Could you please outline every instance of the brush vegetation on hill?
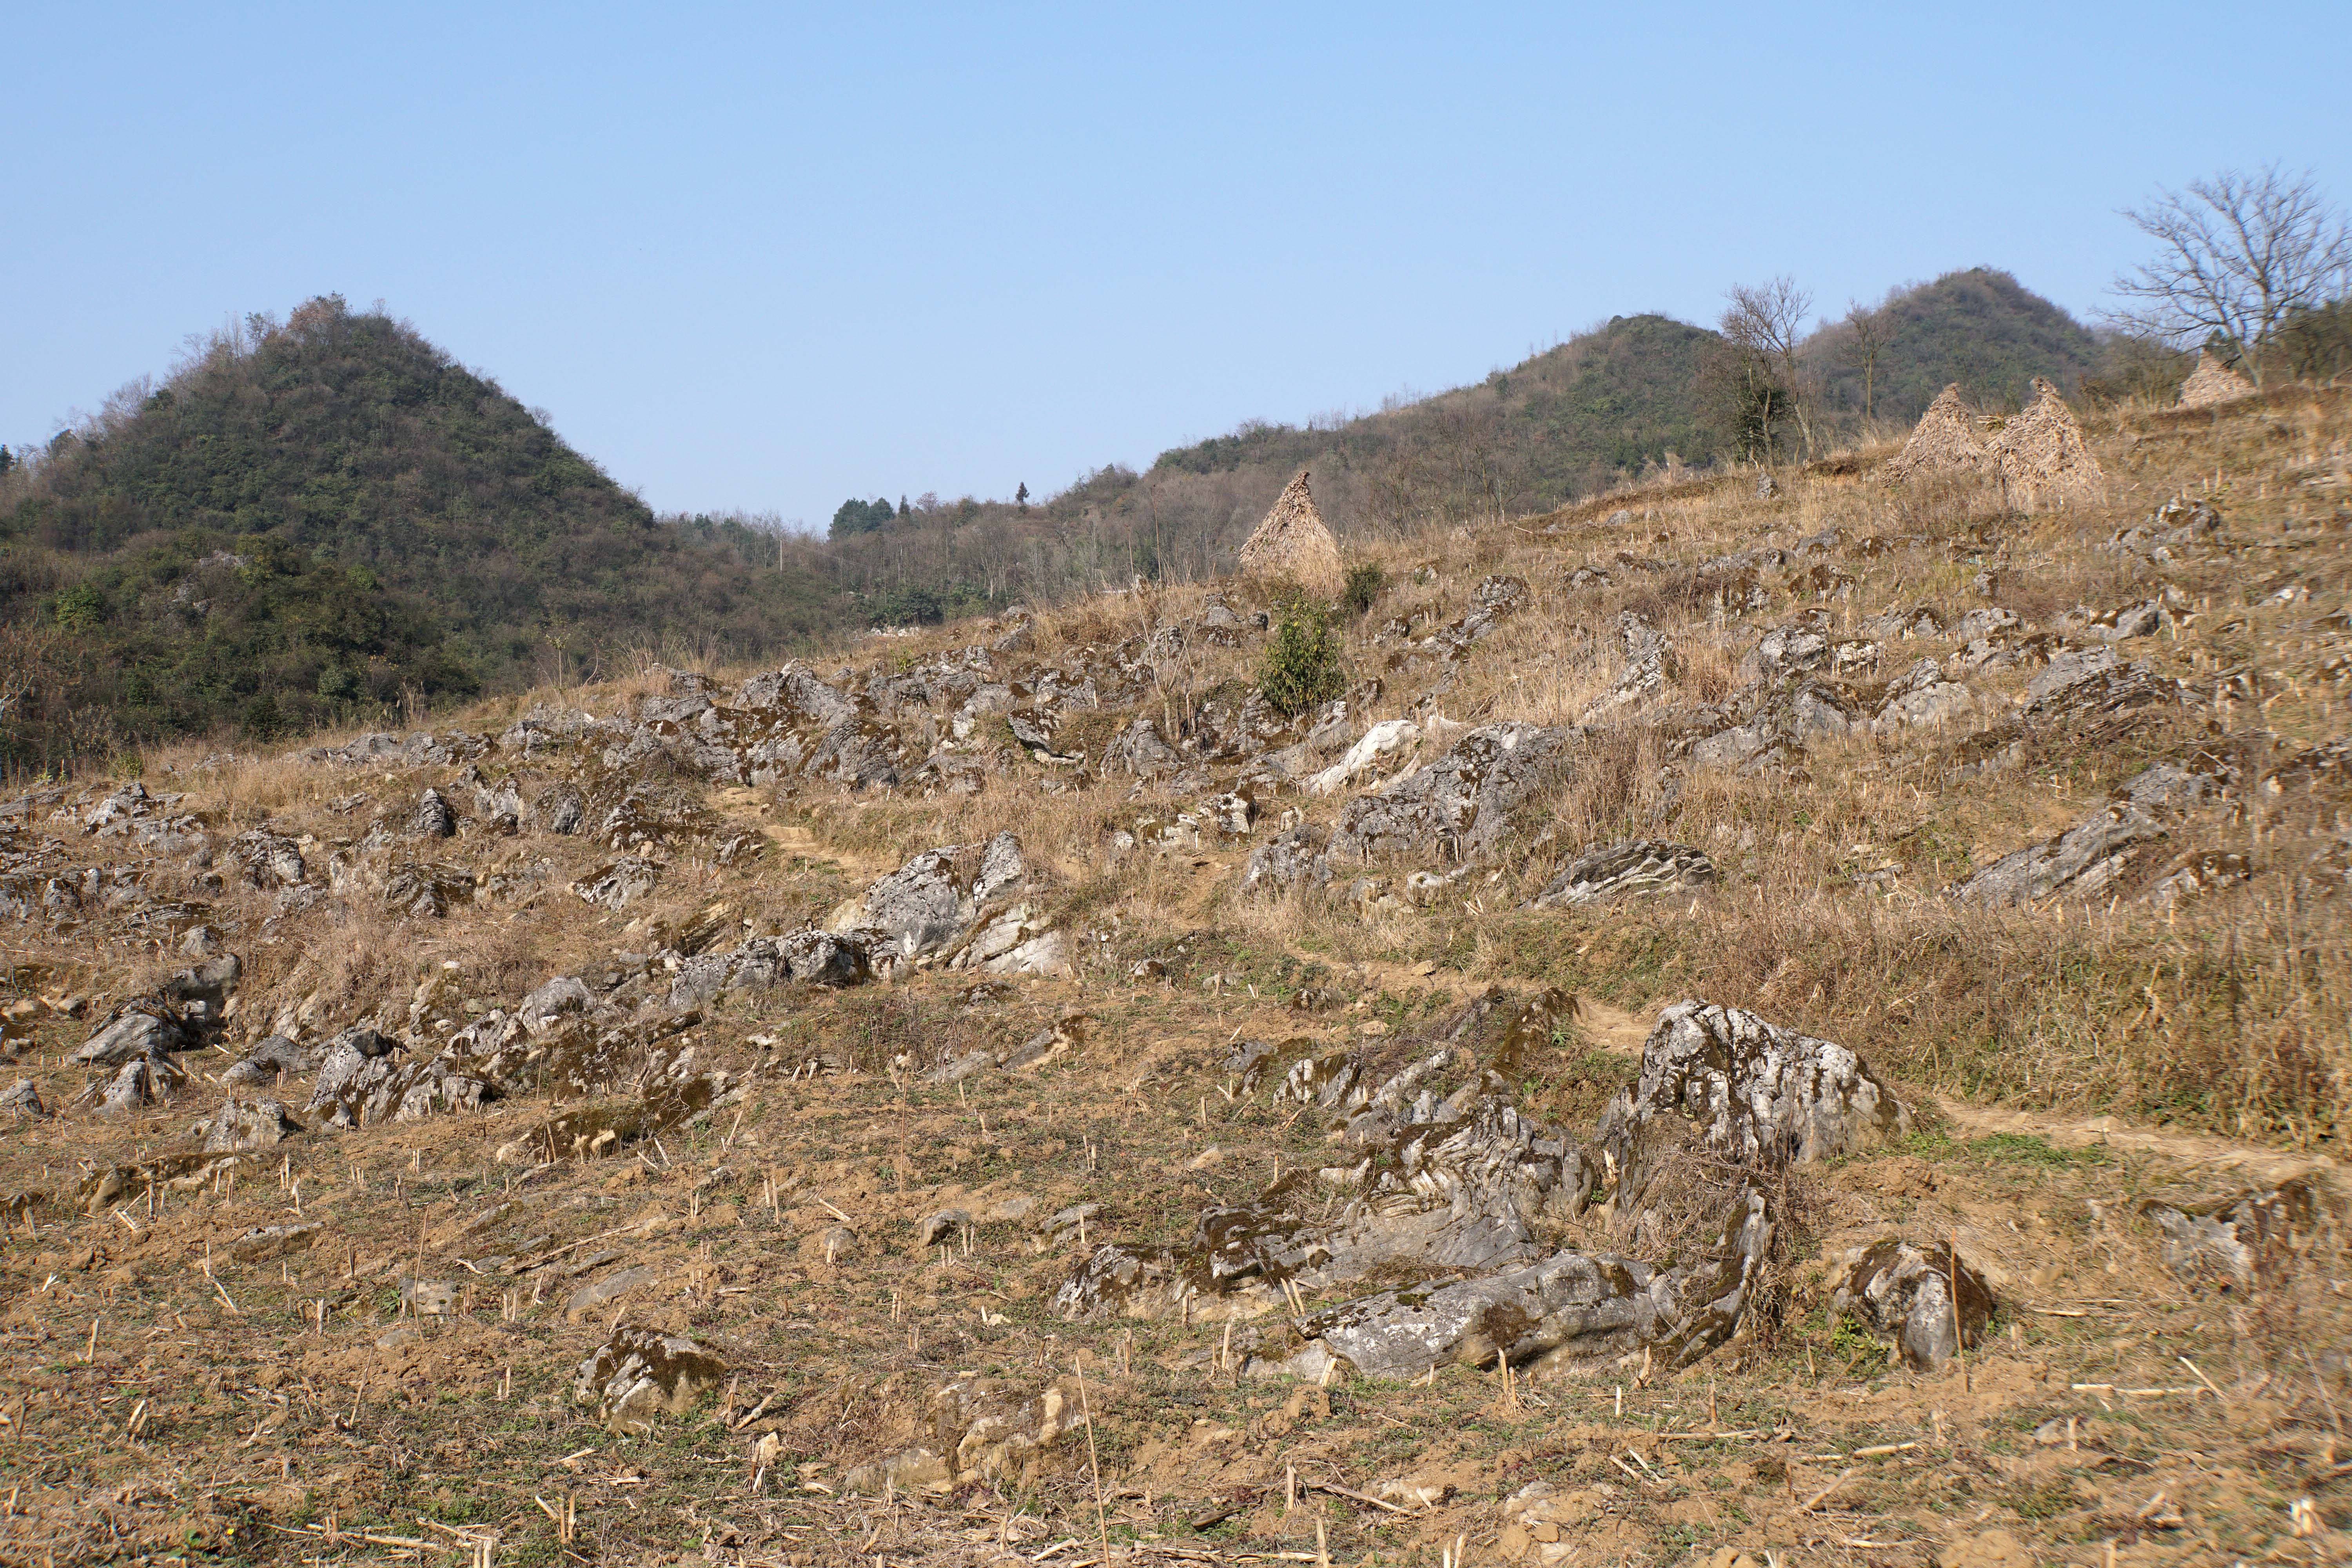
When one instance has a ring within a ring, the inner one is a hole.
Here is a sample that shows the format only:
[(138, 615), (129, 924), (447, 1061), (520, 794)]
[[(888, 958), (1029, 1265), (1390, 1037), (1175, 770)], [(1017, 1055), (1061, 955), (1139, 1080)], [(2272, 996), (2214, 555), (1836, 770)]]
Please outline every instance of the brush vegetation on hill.
[(11, 651), (47, 672), (36, 711), (10, 713), (9, 761), (20, 764), (72, 746), (77, 727), (110, 722), (122, 739), (235, 724), (265, 734), (399, 703), (404, 695), (432, 701), (530, 679), (548, 659), (668, 638), (709, 640), (749, 653), (803, 638), (838, 618), (838, 595), (795, 563), (779, 572), (775, 542), (737, 524), (668, 525), (512, 398), (393, 319), (327, 298), (309, 301), (286, 321), (216, 335), (161, 386), (138, 388), (0, 482), (0, 618), (15, 635)]

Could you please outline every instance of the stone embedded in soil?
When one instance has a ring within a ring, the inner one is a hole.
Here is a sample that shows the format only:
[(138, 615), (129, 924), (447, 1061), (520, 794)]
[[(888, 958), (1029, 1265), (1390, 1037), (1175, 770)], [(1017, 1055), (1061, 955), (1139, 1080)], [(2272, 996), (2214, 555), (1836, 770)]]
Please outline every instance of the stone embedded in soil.
[(264, 1099), (245, 1105), (232, 1099), (225, 1103), (203, 1129), (201, 1146), (205, 1152), (231, 1152), (272, 1147), (305, 1131), (280, 1101)]
[(765, 989), (786, 984), (813, 984), (832, 986), (856, 985), (871, 974), (865, 937), (858, 932), (829, 932), (810, 928), (781, 937), (758, 937), (728, 952), (700, 954), (683, 963), (671, 984), (667, 1000), (673, 1012), (701, 1005), (727, 993)]
[(28, 1078), (20, 1078), (4, 1092), (0, 1092), (0, 1111), (20, 1118), (28, 1119), (47, 1118), (50, 1113), (41, 1100), (36, 1082)]
[[(1923, 1248), (1903, 1238), (1890, 1237), (1876, 1243), (1856, 1258), (1836, 1287), (1832, 1300), (1832, 1314), (1850, 1316), (1873, 1334), (1895, 1346), (1906, 1364), (1917, 1371), (1935, 1371), (1951, 1359), (1962, 1343), (1974, 1344), (1980, 1339), (1996, 1306), (1992, 1293), (1983, 1278), (1962, 1259), (1956, 1265), (1949, 1246)], [(1957, 1279), (1959, 1307), (1957, 1321), (1953, 1307), (1953, 1287)]]
[(2252, 1190), (2217, 1203), (2180, 1205), (2152, 1199), (2141, 1210), (2159, 1230), (2164, 1266), (2192, 1284), (2223, 1289), (2244, 1289), (2275, 1273), (2292, 1255), (2300, 1237), (2313, 1229), (2318, 1212), (2316, 1194), (2308, 1182), (2291, 1180), (2271, 1188)]
[(1026, 888), (1031, 877), (1016, 835), (1004, 831), (983, 845), (947, 846), (921, 852), (837, 910), (825, 924), (835, 931), (872, 930), (886, 935), (887, 950), (907, 960), (930, 955), (975, 934), (975, 921), (996, 913), (998, 901)]
[(241, 1262), (255, 1263), (274, 1260), (313, 1247), (325, 1233), (323, 1222), (310, 1221), (297, 1224), (263, 1226), (248, 1230), (231, 1243), (228, 1249), (231, 1257)]
[[(2221, 796), (2226, 780), (2215, 773), (2192, 771), (2171, 763), (2157, 763), (2118, 787), (2107, 802), (2054, 838), (2011, 853), (1949, 889), (1949, 896), (1961, 902), (1990, 907), (2030, 903), (2054, 897), (2100, 899), (2123, 892), (2163, 863), (2171, 824), (2184, 812)], [(2226, 879), (2226, 866), (2211, 868), (2215, 879)]]
[(1538, 907), (1574, 907), (1638, 893), (1681, 889), (1716, 881), (1717, 873), (1711, 860), (1696, 847), (1659, 840), (1636, 838), (1582, 852), (1554, 876), (1532, 902)]
[(574, 1403), (596, 1405), (597, 1418), (616, 1434), (641, 1434), (651, 1429), (659, 1416), (683, 1415), (727, 1375), (728, 1366), (720, 1357), (693, 1339), (638, 1325), (622, 1325), (580, 1365), (574, 1380)]

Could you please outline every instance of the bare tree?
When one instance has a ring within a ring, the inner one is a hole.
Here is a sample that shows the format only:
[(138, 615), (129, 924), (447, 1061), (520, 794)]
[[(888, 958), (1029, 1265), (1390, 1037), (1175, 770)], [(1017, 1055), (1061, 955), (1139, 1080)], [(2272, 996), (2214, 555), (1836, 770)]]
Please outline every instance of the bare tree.
[(1866, 424), (1874, 416), (1874, 366), (1888, 344), (1889, 324), (1880, 312), (1851, 300), (1844, 323), (1848, 331), (1847, 349), (1851, 357), (1862, 372), (1864, 383), (1864, 416)]
[(1760, 285), (1738, 285), (1727, 291), (1727, 307), (1718, 323), (1724, 336), (1746, 353), (1769, 367), (1782, 384), (1797, 421), (1808, 460), (1814, 455), (1814, 437), (1798, 350), (1805, 318), (1811, 306), (1811, 296), (1786, 274)]
[(2160, 191), (2158, 200), (2145, 208), (2126, 210), (2123, 216), (2159, 245), (2156, 258), (2116, 279), (2112, 289), (2127, 303), (2110, 316), (2115, 323), (2183, 349), (2217, 337), (2225, 342), (2258, 387), (2263, 380), (2263, 353), (2290, 314), (2325, 305), (2352, 273), (2352, 228), (2325, 200), (2308, 174), (2287, 176), (2274, 163), (2253, 173), (2227, 172), (2190, 184), (2185, 192)]

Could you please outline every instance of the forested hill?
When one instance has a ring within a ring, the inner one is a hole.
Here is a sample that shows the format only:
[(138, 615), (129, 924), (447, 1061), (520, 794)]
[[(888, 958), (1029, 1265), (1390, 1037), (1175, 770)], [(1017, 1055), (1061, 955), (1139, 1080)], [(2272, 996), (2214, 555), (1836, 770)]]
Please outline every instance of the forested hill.
[(110, 725), (121, 739), (234, 724), (265, 733), (436, 696), (522, 684), (561, 664), (678, 637), (748, 655), (793, 643), (847, 615), (846, 599), (793, 558), (780, 571), (775, 540), (738, 525), (667, 524), (492, 383), (467, 370), (405, 325), (328, 297), (214, 341), (159, 387), (137, 389), (0, 479), (0, 616), (15, 661), (38, 669), (37, 688), (8, 707), (11, 761), (62, 742), (55, 729)]
[[(1881, 342), (1872, 379), (1870, 410), (1878, 419), (1914, 423), (1947, 384), (1958, 383), (1972, 402), (1988, 408), (2021, 408), (2031, 401), (2031, 378), (2047, 375), (2071, 396), (2100, 363), (2103, 350), (2091, 332), (2059, 306), (2028, 290), (2006, 271), (1979, 268), (1946, 274), (1931, 282), (1895, 290), (1866, 314)], [(1851, 414), (1864, 410), (1864, 374), (1854, 325), (1850, 320), (1824, 329), (1809, 341), (1808, 350), (1831, 410)]]

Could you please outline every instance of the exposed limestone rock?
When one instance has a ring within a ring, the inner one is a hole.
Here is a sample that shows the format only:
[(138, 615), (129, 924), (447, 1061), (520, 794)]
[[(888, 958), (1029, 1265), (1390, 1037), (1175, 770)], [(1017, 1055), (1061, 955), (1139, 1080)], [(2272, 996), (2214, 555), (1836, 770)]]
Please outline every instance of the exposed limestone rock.
[(1990, 907), (2036, 902), (2057, 895), (2095, 900), (2123, 891), (2135, 875), (2153, 868), (2169, 835), (2168, 819), (2221, 795), (2224, 782), (2218, 775), (2159, 763), (2119, 786), (2109, 801), (2053, 839), (2021, 849), (1986, 867), (1948, 891), (1957, 900)]
[(1421, 727), (1411, 720), (1398, 719), (1376, 723), (1353, 743), (1337, 763), (1310, 776), (1307, 783), (1310, 793), (1319, 795), (1335, 795), (1354, 784), (1383, 758), (1400, 752), (1421, 738)]
[(175, 1010), (152, 998), (122, 1005), (67, 1059), (73, 1065), (119, 1067), (137, 1059), (162, 1057), (170, 1052), (192, 1048), (203, 1043), (201, 1035)]
[(1745, 710), (1746, 719), (1695, 742), (1689, 754), (1696, 765), (1750, 770), (1801, 756), (1811, 741), (1848, 733), (1862, 719), (1844, 689), (1816, 677), (1805, 676), (1785, 683), (1757, 688), (1731, 707), (1734, 715)]
[(1253, 849), (1245, 864), (1241, 883), (1244, 892), (1279, 892), (1302, 884), (1327, 885), (1332, 874), (1323, 851), (1324, 837), (1313, 825), (1301, 822), (1262, 842)]
[(1484, 726), (1466, 732), (1440, 758), (1348, 803), (1330, 841), (1329, 855), (1334, 862), (1363, 864), (1396, 856), (1435, 853), (1452, 860), (1468, 860), (1496, 848), (1508, 827), (1510, 814), (1549, 778), (1579, 731), (1511, 722)]
[(1321, 518), (1310, 492), (1307, 470), (1303, 468), (1290, 481), (1238, 552), (1237, 561), (1244, 574), (1273, 580), (1288, 579), (1320, 596), (1335, 596), (1343, 585), (1344, 567), (1336, 541)]
[(247, 1106), (231, 1099), (203, 1129), (201, 1147), (205, 1152), (227, 1152), (271, 1147), (304, 1131), (300, 1123), (294, 1120), (281, 1102), (264, 1099)]
[(406, 830), (410, 837), (423, 838), (441, 838), (454, 836), (457, 830), (457, 817), (454, 809), (437, 789), (428, 787), (421, 795), (407, 822)]
[(888, 950), (908, 960), (929, 955), (948, 947), (1003, 899), (1027, 887), (1030, 873), (1016, 837), (1006, 831), (984, 845), (947, 846), (918, 855), (835, 911), (825, 924), (832, 931), (872, 930), (887, 935)]
[(1911, 1130), (1909, 1111), (1868, 1066), (1844, 1047), (1771, 1024), (1752, 1012), (1690, 1000), (1664, 1008), (1646, 1041), (1639, 1080), (1612, 1099), (1584, 1154), (1584, 1191), (1590, 1198), (1606, 1197), (1623, 1224), (1648, 1206), (1686, 1148), (1748, 1170), (1770, 1171), (1788, 1163), (1817, 1161), (1892, 1141)]
[(20, 1078), (4, 1092), (0, 1092), (0, 1112), (20, 1119), (43, 1119), (51, 1114), (41, 1100), (36, 1082), (28, 1078)]
[(1662, 840), (1638, 839), (1622, 841), (1580, 854), (1551, 879), (1533, 901), (1537, 907), (1576, 907), (1637, 893), (1680, 889), (1715, 881), (1717, 874), (1710, 858), (1696, 848)]
[[(1946, 1364), (1962, 1345), (1979, 1342), (1996, 1305), (1991, 1291), (1980, 1275), (1953, 1257), (1948, 1246), (1922, 1249), (1904, 1238), (1887, 1238), (1871, 1247), (1855, 1259), (1833, 1292), (1832, 1315), (1851, 1317), (1869, 1331), (1895, 1346), (1904, 1363), (1916, 1371), (1931, 1372)], [(1956, 1316), (1952, 1299), (1957, 1283), (1959, 1306)]]
[(2151, 1200), (2142, 1210), (2160, 1231), (2163, 1262), (2176, 1274), (2194, 1284), (2224, 1289), (2243, 1289), (2274, 1275), (2292, 1255), (2300, 1237), (2311, 1230), (2317, 1217), (2316, 1197), (2309, 1184), (2294, 1179), (2272, 1188), (2249, 1191), (2231, 1199), (2203, 1204), (2179, 1205)]
[(692, 1339), (637, 1325), (622, 1325), (580, 1365), (574, 1383), (575, 1404), (595, 1404), (598, 1419), (617, 1434), (649, 1432), (658, 1416), (683, 1415), (727, 1375), (728, 1366), (719, 1357)]
[(870, 973), (866, 945), (862, 934), (828, 932), (811, 928), (782, 937), (758, 937), (728, 952), (698, 955), (685, 962), (672, 982), (667, 1005), (674, 1010), (698, 1005), (726, 993), (796, 983), (840, 986), (862, 983)]
[(596, 868), (580, 880), (570, 885), (570, 892), (593, 905), (614, 910), (624, 909), (652, 891), (659, 881), (662, 868), (657, 863), (639, 856), (625, 856)]
[(2213, 355), (2210, 350), (2200, 350), (2197, 365), (2179, 388), (2177, 405), (2183, 408), (2208, 407), (2255, 395), (2256, 388), (2248, 378)]
[(126, 1062), (104, 1089), (99, 1108), (101, 1114), (111, 1115), (133, 1112), (148, 1106), (165, 1103), (186, 1079), (185, 1071), (162, 1056), (140, 1056)]

